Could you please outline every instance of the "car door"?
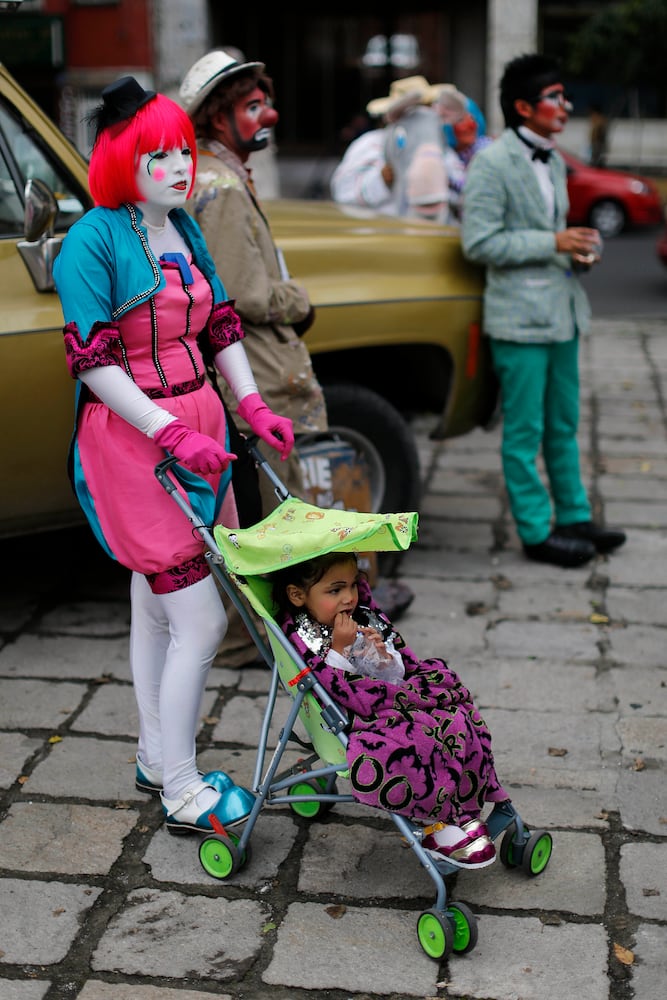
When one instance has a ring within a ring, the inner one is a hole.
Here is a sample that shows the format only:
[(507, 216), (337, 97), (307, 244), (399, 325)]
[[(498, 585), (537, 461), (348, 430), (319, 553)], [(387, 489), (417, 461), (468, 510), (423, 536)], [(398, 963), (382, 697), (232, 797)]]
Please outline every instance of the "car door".
[[(0, 535), (59, 526), (79, 520), (78, 508), (66, 475), (67, 450), (73, 423), (73, 386), (66, 367), (62, 336), (63, 319), (59, 301), (55, 290), (38, 291), (18, 247), (24, 240), (25, 185), (30, 178), (40, 178), (55, 194), (58, 206), (54, 229), (55, 237), (64, 235), (68, 227), (91, 205), (82, 178), (82, 160), (0, 66), (0, 464), (3, 488), (0, 492)], [(59, 240), (52, 240), (53, 253), (57, 252)]]

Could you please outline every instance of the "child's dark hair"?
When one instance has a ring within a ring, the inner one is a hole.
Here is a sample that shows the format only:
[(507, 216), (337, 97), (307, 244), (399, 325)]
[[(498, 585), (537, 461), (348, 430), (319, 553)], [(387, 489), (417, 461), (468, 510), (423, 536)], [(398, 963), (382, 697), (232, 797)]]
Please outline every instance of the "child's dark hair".
[(357, 558), (354, 552), (333, 551), (286, 567), (271, 574), (272, 590), (272, 597), (279, 610), (280, 615), (290, 612), (294, 608), (287, 595), (287, 588), (291, 585), (297, 586), (307, 592), (326, 574), (331, 567), (340, 563), (351, 561), (357, 564)]

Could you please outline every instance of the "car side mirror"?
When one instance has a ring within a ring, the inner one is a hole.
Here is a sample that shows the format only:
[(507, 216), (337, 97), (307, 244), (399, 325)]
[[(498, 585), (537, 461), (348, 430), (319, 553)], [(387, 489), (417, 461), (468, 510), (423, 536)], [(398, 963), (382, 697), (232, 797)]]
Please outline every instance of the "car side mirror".
[(53, 278), (53, 263), (62, 246), (62, 237), (54, 237), (56, 215), (58, 214), (58, 204), (54, 194), (44, 182), (36, 178), (32, 178), (26, 183), (24, 220), (25, 240), (17, 242), (17, 249), (29, 272), (36, 290), (40, 292), (51, 292), (55, 290)]
[(40, 239), (43, 235), (52, 236), (55, 228), (55, 221), (58, 211), (58, 205), (55, 196), (46, 183), (37, 178), (32, 178), (27, 181), (25, 190), (24, 230), (26, 241), (35, 242)]

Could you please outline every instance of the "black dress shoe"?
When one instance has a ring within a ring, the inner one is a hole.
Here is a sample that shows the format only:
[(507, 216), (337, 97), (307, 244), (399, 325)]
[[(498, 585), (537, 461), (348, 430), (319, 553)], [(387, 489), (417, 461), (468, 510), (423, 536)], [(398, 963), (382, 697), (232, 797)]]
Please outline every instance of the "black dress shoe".
[(622, 545), (626, 540), (626, 534), (622, 531), (601, 527), (590, 521), (585, 522), (579, 522), (556, 528), (554, 533), (557, 537), (590, 541), (599, 553), (605, 554)]
[(524, 544), (523, 548), (527, 557), (534, 560), (569, 568), (581, 566), (595, 556), (596, 549), (593, 543), (584, 539), (565, 537), (552, 533), (546, 540), (541, 543), (532, 545)]

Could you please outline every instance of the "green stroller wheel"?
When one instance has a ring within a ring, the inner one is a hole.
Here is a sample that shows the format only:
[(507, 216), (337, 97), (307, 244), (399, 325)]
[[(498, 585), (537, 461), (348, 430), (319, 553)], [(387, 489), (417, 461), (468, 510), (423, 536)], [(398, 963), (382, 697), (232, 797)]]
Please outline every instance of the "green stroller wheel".
[(199, 847), (199, 858), (202, 866), (208, 875), (220, 880), (225, 880), (235, 874), (249, 859), (249, 847), (242, 853), (237, 846), (238, 841), (232, 836), (225, 836), (221, 834), (210, 834), (203, 838)]
[(551, 856), (553, 845), (551, 834), (539, 829), (531, 834), (524, 849), (522, 861), (522, 867), (525, 872), (531, 876), (535, 876), (539, 874), (546, 868)]
[(435, 960), (440, 960), (448, 957), (452, 953), (455, 934), (453, 922), (449, 915), (434, 908), (420, 913), (417, 924), (417, 932), (419, 943), (427, 956)]
[(467, 905), (463, 901), (449, 904), (447, 911), (447, 915), (452, 921), (454, 928), (453, 951), (460, 954), (469, 952), (476, 946), (478, 939), (478, 927), (476, 917)]
[(520, 864), (521, 858), (521, 852), (513, 842), (517, 829), (516, 823), (512, 822), (507, 828), (504, 834), (500, 845), (499, 856), (501, 863), (508, 868), (513, 868)]
[[(290, 803), (290, 807), (295, 814), (307, 819), (313, 819), (324, 814), (332, 804), (319, 801), (296, 801)], [(320, 794), (326, 789), (326, 781), (323, 779), (311, 779), (298, 782), (291, 786), (288, 793), (290, 796), (295, 795), (309, 795)]]

